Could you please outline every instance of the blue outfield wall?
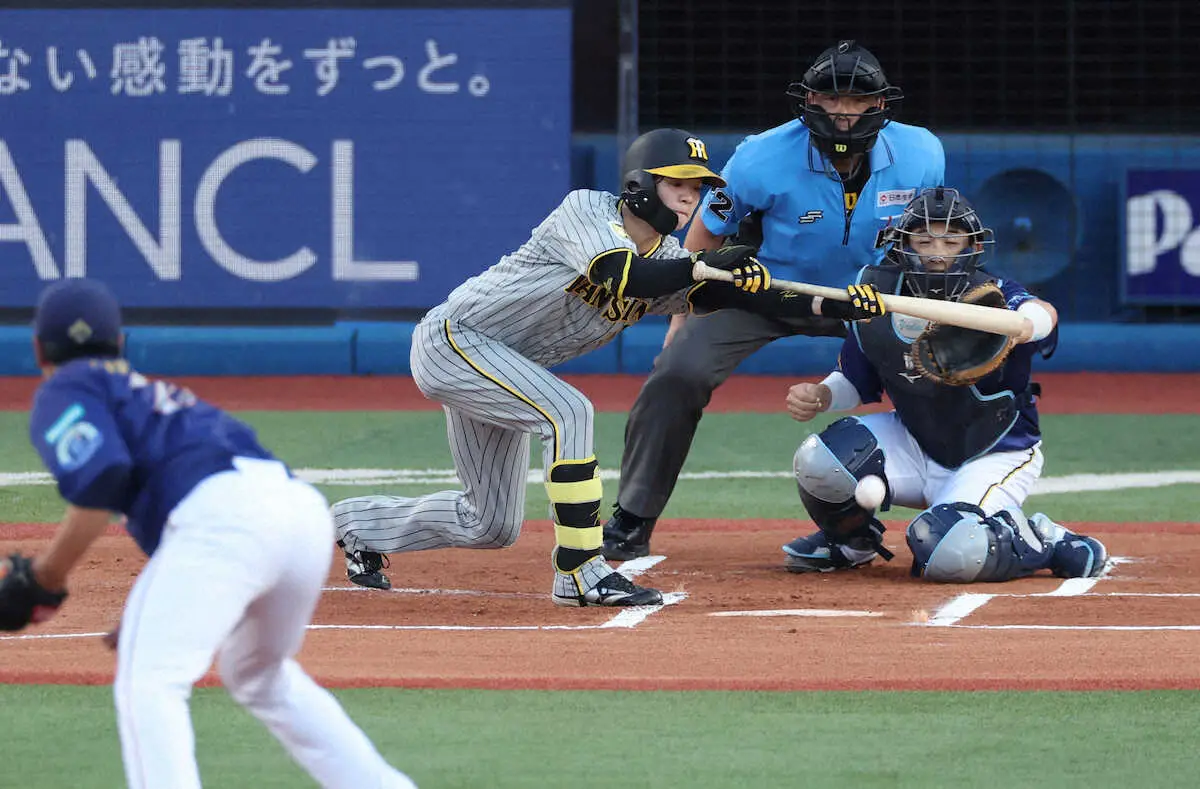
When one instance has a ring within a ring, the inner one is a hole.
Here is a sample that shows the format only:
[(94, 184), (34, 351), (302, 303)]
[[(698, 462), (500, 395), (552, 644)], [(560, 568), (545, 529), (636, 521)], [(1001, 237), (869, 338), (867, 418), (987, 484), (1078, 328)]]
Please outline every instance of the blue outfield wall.
[[(344, 323), (326, 327), (127, 327), (127, 354), (136, 369), (155, 375), (409, 375), (409, 356), (413, 323)], [(1059, 351), (1049, 360), (1035, 362), (1036, 370), (1063, 372), (1099, 371), (1114, 372), (1200, 372), (1200, 324), (1160, 325), (1079, 322), (1061, 325)], [(611, 344), (552, 369), (560, 374), (611, 373), (646, 374), (662, 346), (666, 320), (653, 317), (624, 331)], [(796, 336), (775, 341), (751, 356), (738, 369), (739, 374), (820, 376), (835, 367), (840, 341), (835, 338)], [(36, 375), (29, 327), (0, 327), (0, 375)]]
[[(1141, 137), (1106, 135), (944, 135), (948, 182), (972, 197), (999, 240), (993, 270), (1021, 281), (1058, 307), (1062, 324), (1059, 351), (1039, 369), (1058, 371), (1175, 372), (1200, 371), (1200, 322), (1190, 321), (1147, 323), (1142, 308), (1121, 298), (1125, 259), (1126, 176), (1129, 170), (1200, 171), (1200, 137)], [(128, 356), (140, 370), (162, 375), (408, 374), (412, 322), (344, 322), (330, 326), (228, 327), (130, 326), (127, 335)], [(622, 333), (612, 344), (555, 369), (565, 373), (647, 373), (660, 349), (666, 320), (653, 316)], [(829, 338), (792, 337), (772, 343), (745, 361), (738, 371), (746, 374), (821, 375), (835, 364), (839, 341)], [(617, 190), (618, 150), (614, 135), (575, 135), (571, 145), (570, 186)], [(1200, 201), (1186, 212), (1189, 225), (1174, 228), (1176, 247), (1154, 251), (1149, 267), (1187, 272), (1175, 303), (1187, 307), (1186, 289), (1194, 285), (1200, 293), (1200, 274), (1191, 274), (1200, 263), (1183, 257), (1200, 251), (1200, 213)], [(0, 326), (0, 375), (35, 375), (28, 326)], [(714, 166), (722, 166), (744, 134), (705, 134)], [(440, 298), (456, 282), (425, 286), (423, 299)], [(1166, 230), (1155, 226), (1152, 244), (1165, 247)], [(1178, 211), (1184, 198), (1171, 193)], [(1165, 215), (1166, 202), (1153, 209)]]

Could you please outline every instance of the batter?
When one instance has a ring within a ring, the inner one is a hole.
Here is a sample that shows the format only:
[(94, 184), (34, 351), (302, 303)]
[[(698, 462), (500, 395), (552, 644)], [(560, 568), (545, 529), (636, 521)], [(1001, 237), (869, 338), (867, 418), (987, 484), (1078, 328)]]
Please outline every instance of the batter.
[(584, 190), (571, 192), (520, 248), (456, 289), (418, 323), (411, 342), (411, 371), (423, 394), (444, 405), (453, 460), (463, 488), (412, 498), (376, 495), (341, 500), (333, 508), (339, 542), (345, 551), (349, 578), (360, 585), (386, 589), (390, 583), (382, 572), (383, 554), (450, 547), (504, 548), (516, 541), (524, 518), (530, 435), (542, 441), (546, 488), (555, 527), (553, 602), (566, 606), (615, 606), (660, 604), (660, 592), (639, 586), (614, 571), (599, 554), (602, 537), (598, 518), (602, 489), (593, 443), (593, 407), (587, 397), (546, 369), (600, 347), (646, 314), (668, 314), (733, 306), (790, 316), (822, 315), (845, 320), (879, 315), (884, 308), (872, 288), (856, 294), (857, 305), (783, 296), (768, 289), (771, 275), (746, 246), (703, 253), (705, 263), (733, 272), (735, 282), (692, 287), (692, 259), (670, 234), (688, 223), (700, 200), (702, 185), (722, 186), (725, 182), (709, 168), (706, 144), (683, 129), (660, 129), (638, 137), (625, 155), (623, 195)]

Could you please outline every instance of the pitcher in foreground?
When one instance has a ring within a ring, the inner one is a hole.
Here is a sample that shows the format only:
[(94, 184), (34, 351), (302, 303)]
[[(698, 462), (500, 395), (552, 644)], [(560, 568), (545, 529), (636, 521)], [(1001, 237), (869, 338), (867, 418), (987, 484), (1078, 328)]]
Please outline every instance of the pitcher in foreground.
[(316, 684), (295, 661), (328, 571), (333, 528), (324, 497), (264, 449), (250, 428), (180, 387), (141, 376), (124, 360), (120, 310), (110, 291), (94, 280), (65, 280), (49, 287), (41, 296), (36, 318), (35, 353), (45, 379), (34, 398), (29, 437), (69, 505), (51, 545), (34, 560), (15, 554), (0, 562), (0, 630), (17, 630), (52, 617), (66, 598), (67, 577), (116, 512), (126, 516), (126, 531), (150, 558), (128, 596), (116, 645), (118, 661), (114, 691), (127, 785), (140, 789), (192, 789), (200, 786), (188, 700), (192, 689), (216, 657), (220, 678), (235, 700), (263, 723), (304, 770), (322, 787), (416, 789), (410, 778), (388, 765), (331, 694)]

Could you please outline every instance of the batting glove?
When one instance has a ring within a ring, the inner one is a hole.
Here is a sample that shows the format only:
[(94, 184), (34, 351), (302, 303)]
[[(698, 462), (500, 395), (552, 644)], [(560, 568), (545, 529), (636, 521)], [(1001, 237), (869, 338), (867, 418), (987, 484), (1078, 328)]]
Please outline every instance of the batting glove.
[(692, 255), (693, 260), (699, 260), (711, 267), (727, 271), (732, 271), (738, 267), (755, 260), (754, 256), (757, 251), (756, 247), (738, 244), (730, 244), (714, 250), (705, 250)]
[(875, 286), (867, 284), (868, 285), (851, 285), (846, 288), (850, 297), (850, 302), (856, 313), (850, 320), (857, 320), (868, 319), (885, 315), (887, 308)]
[(769, 290), (771, 283), (771, 276), (767, 267), (754, 258), (749, 258), (745, 263), (732, 270), (733, 279), (732, 284), (737, 288), (748, 293), (757, 293), (761, 290)]

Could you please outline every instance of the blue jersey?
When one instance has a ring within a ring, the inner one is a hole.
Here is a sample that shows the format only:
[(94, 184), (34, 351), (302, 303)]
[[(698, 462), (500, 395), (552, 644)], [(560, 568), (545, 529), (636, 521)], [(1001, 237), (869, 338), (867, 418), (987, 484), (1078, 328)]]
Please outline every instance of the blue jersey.
[(758, 256), (778, 278), (842, 286), (850, 284), (861, 266), (880, 262), (885, 250), (875, 248), (877, 236), (921, 189), (944, 183), (945, 155), (939, 139), (924, 128), (893, 122), (884, 127), (869, 154), (871, 173), (859, 193), (847, 194), (842, 184), (832, 176), (820, 154), (811, 146), (808, 128), (797, 120), (743, 139), (721, 172), (729, 185), (710, 191), (699, 212), (707, 229), (715, 235), (733, 236), (741, 220), (753, 211), (762, 212), (763, 241)]
[[(987, 440), (986, 452), (1009, 451), (1027, 449), (1041, 440), (1036, 403), (1031, 387), (1032, 358), (1039, 351), (1045, 355), (1052, 353), (1057, 342), (1057, 328), (1041, 341), (1023, 343), (1015, 346), (1002, 366), (970, 387), (956, 387), (932, 383), (915, 373), (907, 349), (926, 325), (925, 321), (892, 313), (883, 320), (881, 334), (872, 320), (870, 331), (856, 323), (844, 341), (839, 360), (839, 369), (855, 387), (863, 403), (879, 402), (886, 391), (901, 421), (931, 455), (934, 443), (927, 438), (935, 432), (948, 436), (962, 437), (977, 433), (983, 437), (996, 429), (1001, 433)], [(1004, 294), (1009, 308), (1014, 309), (1035, 297), (1018, 282), (1000, 279), (996, 281)], [(1015, 408), (1010, 426), (986, 424), (994, 417), (987, 407), (1010, 394)], [(979, 408), (958, 410), (950, 407), (954, 399), (920, 398), (921, 389), (941, 389), (948, 397), (952, 395), (977, 404)], [(981, 424), (955, 424), (951, 414), (972, 414)], [(958, 462), (939, 462), (952, 467), (970, 458), (957, 458)], [(871, 350), (863, 349), (866, 341), (874, 343)]]
[(127, 361), (116, 359), (79, 359), (65, 364), (42, 384), (35, 395), (30, 425), (31, 440), (54, 479), (63, 498), (74, 505), (126, 514), (129, 534), (148, 555), (156, 551), (168, 514), (200, 481), (215, 473), (231, 469), (234, 456), (274, 459), (259, 443), (252, 429), (212, 405), (196, 399), (189, 390), (130, 371)]

